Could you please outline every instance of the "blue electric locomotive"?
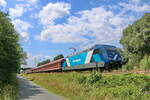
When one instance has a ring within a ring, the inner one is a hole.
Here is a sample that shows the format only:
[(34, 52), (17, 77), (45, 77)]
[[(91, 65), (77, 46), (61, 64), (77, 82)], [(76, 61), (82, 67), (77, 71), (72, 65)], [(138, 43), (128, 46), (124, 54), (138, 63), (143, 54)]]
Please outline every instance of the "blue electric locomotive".
[(115, 46), (107, 45), (96, 45), (92, 47), (83, 51), (77, 53), (66, 57), (64, 61), (62, 62), (61, 67), (62, 65), (62, 70), (69, 70), (82, 69), (97, 68), (101, 67), (105, 68), (114, 67), (121, 67), (122, 58), (121, 57), (120, 53), (118, 52), (116, 47)]

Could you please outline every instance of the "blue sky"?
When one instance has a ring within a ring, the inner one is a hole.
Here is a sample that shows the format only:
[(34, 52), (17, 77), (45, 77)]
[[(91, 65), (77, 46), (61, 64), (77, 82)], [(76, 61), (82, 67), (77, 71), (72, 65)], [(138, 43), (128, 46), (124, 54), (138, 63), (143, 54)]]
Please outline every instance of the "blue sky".
[(130, 24), (131, 24), (144, 15), (144, 13), (150, 12), (150, 0), (0, 0), (0, 10), (10, 13), (10, 17), (20, 37), (20, 42), (28, 56), (27, 63), (26, 67), (34, 67), (37, 62), (48, 58), (52, 59), (55, 55), (61, 54), (68, 55), (72, 53), (72, 50), (68, 49), (74, 47), (79, 51), (83, 49), (87, 48), (95, 44), (108, 44), (116, 46), (121, 47), (119, 41), (122, 35), (122, 30)]

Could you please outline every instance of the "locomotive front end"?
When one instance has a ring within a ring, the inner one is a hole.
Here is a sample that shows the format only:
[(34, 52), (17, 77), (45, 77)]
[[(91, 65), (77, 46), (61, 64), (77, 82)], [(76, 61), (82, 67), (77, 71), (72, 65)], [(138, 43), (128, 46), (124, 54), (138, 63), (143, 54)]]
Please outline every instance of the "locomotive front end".
[(112, 46), (105, 46), (105, 48), (107, 55), (108, 61), (108, 65), (109, 67), (113, 67), (120, 68), (122, 65), (122, 58), (119, 52), (116, 47)]

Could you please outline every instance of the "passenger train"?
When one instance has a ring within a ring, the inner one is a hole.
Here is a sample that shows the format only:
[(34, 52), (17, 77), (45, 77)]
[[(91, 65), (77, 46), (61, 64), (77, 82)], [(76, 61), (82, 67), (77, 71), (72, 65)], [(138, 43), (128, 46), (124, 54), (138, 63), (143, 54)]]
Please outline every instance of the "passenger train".
[(32, 70), (27, 70), (27, 73), (38, 72), (57, 71), (61, 71), (76, 70), (83, 70), (97, 68), (106, 68), (106, 69), (114, 67), (121, 67), (122, 65), (122, 58), (120, 54), (115, 46), (107, 45), (94, 45), (94, 46), (90, 48), (74, 54), (70, 55), (65, 58), (54, 61), (43, 65), (36, 68), (30, 69)]

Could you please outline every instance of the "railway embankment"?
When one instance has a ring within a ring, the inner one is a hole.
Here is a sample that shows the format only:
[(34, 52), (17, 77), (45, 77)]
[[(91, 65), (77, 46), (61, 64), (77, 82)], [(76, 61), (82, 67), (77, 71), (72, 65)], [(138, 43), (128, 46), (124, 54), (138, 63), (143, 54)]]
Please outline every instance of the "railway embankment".
[[(18, 76), (19, 84), (19, 91), (20, 89), (19, 93), (20, 99), (18, 100), (65, 100), (61, 97), (60, 97), (57, 95), (51, 92), (49, 92), (46, 90), (42, 88), (30, 81), (25, 79), (25, 78)], [(12, 100), (10, 99), (5, 99), (8, 100)]]
[(62, 96), (63, 96), (69, 100), (150, 100), (150, 75), (149, 73), (143, 74), (145, 73), (131, 73), (127, 72), (116, 74), (112, 74), (96, 72), (95, 71), (91, 73), (89, 72), (79, 72), (81, 73), (76, 72), (58, 73), (45, 73), (25, 74), (21, 75), (29, 80), (30, 80), (44, 88), (46, 88), (46, 89)]

